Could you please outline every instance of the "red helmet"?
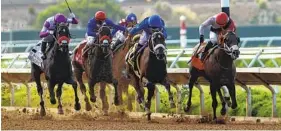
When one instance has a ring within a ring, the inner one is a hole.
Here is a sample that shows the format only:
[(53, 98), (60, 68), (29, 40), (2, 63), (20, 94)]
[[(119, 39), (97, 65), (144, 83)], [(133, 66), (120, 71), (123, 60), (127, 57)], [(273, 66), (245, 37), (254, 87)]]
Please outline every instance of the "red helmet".
[(105, 12), (101, 11), (99, 11), (95, 13), (95, 19), (98, 20), (102, 21), (106, 19), (106, 15)]
[(216, 23), (221, 26), (222, 26), (226, 25), (229, 19), (228, 15), (226, 13), (222, 12), (218, 14), (217, 13), (216, 19)]

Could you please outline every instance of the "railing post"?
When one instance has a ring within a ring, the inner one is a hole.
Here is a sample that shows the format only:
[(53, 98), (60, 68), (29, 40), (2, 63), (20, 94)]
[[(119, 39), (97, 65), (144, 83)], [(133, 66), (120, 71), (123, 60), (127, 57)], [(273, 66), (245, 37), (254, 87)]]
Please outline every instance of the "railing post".
[(25, 85), (27, 89), (27, 94), (26, 92), (27, 96), (27, 107), (31, 107), (31, 98), (30, 85), (29, 87), (28, 83), (24, 83), (24, 85)]
[(247, 93), (246, 102), (246, 116), (250, 117), (252, 114), (252, 108), (251, 93), (251, 89), (245, 85), (241, 85), (242, 88), (245, 89), (246, 93)]
[(155, 87), (155, 113), (159, 112), (160, 108), (160, 93), (157, 87)]
[(262, 53), (264, 50), (262, 48), (255, 56), (252, 60), (248, 66), (248, 68), (252, 67), (255, 62)]
[(11, 84), (13, 83), (9, 83), (9, 85), (11, 89), (10, 102), (10, 106), (14, 106), (14, 102), (15, 102), (14, 98), (14, 94), (15, 90), (13, 85)]
[(185, 50), (183, 48), (182, 51), (178, 54), (176, 58), (172, 63), (169, 68), (173, 68), (179, 59), (185, 52)]

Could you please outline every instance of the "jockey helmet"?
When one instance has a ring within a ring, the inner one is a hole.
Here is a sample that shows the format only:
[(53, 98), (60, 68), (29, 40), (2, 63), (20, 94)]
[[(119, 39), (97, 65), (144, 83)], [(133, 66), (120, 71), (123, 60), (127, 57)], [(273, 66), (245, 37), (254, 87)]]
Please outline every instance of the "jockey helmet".
[(98, 20), (102, 21), (106, 19), (106, 15), (105, 12), (101, 11), (99, 11), (95, 13), (95, 19)]
[(218, 14), (217, 13), (216, 19), (216, 23), (221, 26), (225, 26), (227, 23), (229, 19), (228, 15), (226, 13), (222, 12)]
[(67, 18), (62, 14), (61, 13), (57, 13), (54, 18), (55, 23), (66, 23), (67, 22)]
[(131, 13), (127, 15), (126, 18), (126, 22), (133, 22), (137, 23), (137, 16), (133, 13)]
[(149, 26), (152, 27), (157, 28), (155, 27), (160, 28), (161, 26), (161, 19), (159, 15), (151, 15), (153, 16), (149, 17), (148, 22)]

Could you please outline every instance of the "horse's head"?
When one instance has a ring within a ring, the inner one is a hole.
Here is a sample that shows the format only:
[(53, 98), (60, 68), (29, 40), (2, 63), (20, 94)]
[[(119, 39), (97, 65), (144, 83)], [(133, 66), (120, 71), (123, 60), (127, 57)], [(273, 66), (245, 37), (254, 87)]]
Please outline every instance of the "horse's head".
[(103, 52), (104, 53), (108, 53), (110, 50), (111, 37), (111, 33), (110, 28), (106, 26), (103, 26), (99, 28), (98, 33), (98, 44), (97, 46), (101, 48)]
[(238, 43), (239, 45), (240, 40), (239, 39), (236, 35), (235, 32), (231, 31), (227, 31), (224, 35), (220, 35), (219, 38), (219, 44), (221, 48), (222, 49), (224, 50), (226, 54), (227, 54), (234, 60), (238, 58), (240, 53)]
[(166, 56), (166, 45), (164, 36), (162, 32), (154, 32), (151, 37), (148, 44), (149, 44), (150, 51), (155, 54), (157, 59), (160, 60), (164, 60), (164, 59)]
[(68, 26), (69, 25), (63, 24), (59, 24), (59, 26), (58, 24), (54, 34), (55, 37), (57, 42), (56, 43), (58, 48), (56, 48), (64, 52), (68, 52), (69, 49), (68, 46), (70, 39), (70, 32)]

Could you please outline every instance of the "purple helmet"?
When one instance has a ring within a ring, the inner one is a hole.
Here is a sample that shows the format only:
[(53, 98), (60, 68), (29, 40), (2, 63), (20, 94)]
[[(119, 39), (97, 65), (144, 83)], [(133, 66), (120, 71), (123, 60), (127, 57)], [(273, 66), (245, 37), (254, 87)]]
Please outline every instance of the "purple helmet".
[(63, 14), (59, 13), (55, 15), (54, 19), (55, 23), (66, 23), (67, 21), (67, 19)]

